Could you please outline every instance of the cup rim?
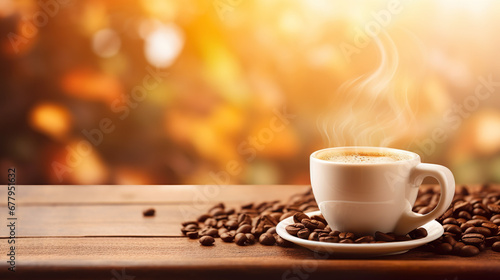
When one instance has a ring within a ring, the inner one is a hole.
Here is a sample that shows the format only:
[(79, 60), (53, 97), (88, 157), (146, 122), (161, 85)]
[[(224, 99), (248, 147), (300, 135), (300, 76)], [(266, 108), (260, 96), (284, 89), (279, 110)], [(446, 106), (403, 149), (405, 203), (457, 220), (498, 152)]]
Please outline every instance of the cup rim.
[[(386, 147), (366, 146), (343, 146), (341, 147), (334, 147), (326, 148), (314, 151), (310, 156), (310, 161), (317, 161), (326, 164), (340, 165), (351, 166), (360, 166), (365, 165), (374, 166), (387, 165), (402, 164), (417, 160), (420, 161), (420, 156), (416, 153), (410, 151), (399, 149)], [(393, 162), (370, 163), (354, 163), (338, 162), (330, 161), (322, 159), (316, 157), (317, 154), (325, 151), (336, 150), (344, 150), (348, 151), (357, 150), (357, 149), (368, 150), (374, 150), (378, 151), (383, 150), (395, 153), (402, 153), (410, 156), (409, 159), (395, 161)]]

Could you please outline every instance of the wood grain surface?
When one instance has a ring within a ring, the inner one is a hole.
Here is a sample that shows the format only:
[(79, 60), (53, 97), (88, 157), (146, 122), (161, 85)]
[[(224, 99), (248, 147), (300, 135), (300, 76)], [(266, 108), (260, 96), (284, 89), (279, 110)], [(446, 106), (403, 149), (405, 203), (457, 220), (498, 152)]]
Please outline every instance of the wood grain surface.
[[(487, 249), (476, 257), (468, 258), (436, 255), (422, 247), (401, 255), (362, 259), (349, 259), (320, 255), (301, 247), (283, 248), (276, 246), (268, 247), (258, 244), (243, 247), (221, 242), (218, 238), (214, 246), (204, 247), (197, 242), (181, 236), (179, 222), (192, 218), (206, 210), (215, 202), (225, 202), (228, 207), (235, 207), (244, 202), (275, 200), (306, 190), (310, 186), (231, 186), (215, 189), (203, 186), (20, 186), (16, 199), (18, 223), (16, 248), (17, 262), (17, 273), (7, 272), (7, 230), (4, 225), (0, 231), (0, 279), (180, 279), (314, 279), (318, 278), (339, 279), (480, 279), (500, 279), (500, 254)], [(156, 209), (156, 217), (146, 218), (142, 216), (142, 211), (151, 207)], [(1, 208), (0, 218), (6, 222), (7, 210), (4, 204)], [(0, 190), (1, 201), (6, 201), (5, 185)]]

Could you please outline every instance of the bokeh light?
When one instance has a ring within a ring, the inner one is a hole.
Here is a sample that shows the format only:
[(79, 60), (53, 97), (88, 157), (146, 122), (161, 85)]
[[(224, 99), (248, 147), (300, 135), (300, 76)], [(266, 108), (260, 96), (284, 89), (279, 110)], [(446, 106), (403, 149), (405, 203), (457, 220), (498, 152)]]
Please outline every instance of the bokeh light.
[(120, 49), (121, 45), (121, 39), (115, 31), (111, 29), (102, 29), (95, 34), (92, 39), (92, 47), (95, 53), (101, 57), (105, 58), (113, 56), (117, 54)]
[(167, 25), (160, 25), (150, 31), (145, 40), (145, 56), (149, 63), (157, 67), (169, 67), (175, 60), (181, 51), (184, 43), (183, 35), (181, 31), (178, 27), (171, 23)]
[(14, 165), (26, 175), (18, 179), (21, 184), (309, 184), (308, 157), (314, 150), (334, 145), (364, 144), (389, 146), (418, 152), (424, 161), (449, 166), (460, 183), (500, 182), (500, 63), (500, 37), (500, 2), (491, 0), (377, 1), (280, 0), (228, 1), (166, 0), (116, 1), (59, 1), (51, 10), (34, 0), (2, 0), (0, 4), (0, 134), (7, 136), (0, 139), (0, 166)]

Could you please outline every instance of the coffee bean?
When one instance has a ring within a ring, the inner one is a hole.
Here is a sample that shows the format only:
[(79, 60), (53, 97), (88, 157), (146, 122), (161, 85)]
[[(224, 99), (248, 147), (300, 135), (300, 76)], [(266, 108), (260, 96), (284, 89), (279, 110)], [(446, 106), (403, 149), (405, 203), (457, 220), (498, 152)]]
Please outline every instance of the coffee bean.
[(466, 234), (473, 233), (477, 233), (483, 235), (485, 237), (489, 237), (491, 235), (491, 231), (487, 228), (481, 227), (470, 227), (472, 228), (468, 228), (464, 233)]
[(437, 220), (442, 223), (442, 221), (443, 221), (448, 218), (452, 216), (453, 214), (453, 209), (451, 208), (447, 210), (444, 214), (440, 216)]
[(455, 218), (451, 217), (447, 218), (441, 223), (444, 224), (452, 224), (457, 225), (459, 224)]
[(198, 232), (196, 231), (192, 232), (187, 232), (186, 235), (188, 238), (193, 239), (197, 239), (199, 236)]
[(322, 215), (314, 215), (309, 219), (314, 220), (316, 220), (324, 224), (325, 226), (327, 223), (325, 219)]
[(227, 220), (220, 220), (217, 222), (217, 226), (215, 227), (220, 228), (224, 228)]
[(267, 232), (269, 229), (274, 228), (275, 228), (275, 227), (271, 225), (265, 224), (263, 228), (264, 232)]
[(461, 249), (466, 245), (462, 242), (457, 242), (453, 245), (453, 249), (452, 253), (456, 255), (459, 255), (461, 251)]
[(215, 215), (212, 217), (218, 221), (224, 220), (227, 221), (228, 219), (228, 215), (224, 214), (219, 214), (221, 215)]
[(236, 232), (237, 233), (250, 233), (251, 229), (252, 231), (252, 226), (249, 224), (244, 224), (240, 226), (239, 226)]
[[(331, 233), (327, 233), (322, 232), (320, 233), (319, 233), (318, 237), (320, 238), (322, 237), (333, 236), (329, 234)], [(337, 235), (336, 237), (338, 237)]]
[(334, 243), (338, 243), (340, 239), (339, 238), (338, 236), (334, 236), (326, 235), (328, 236), (320, 237), (319, 236), (319, 241), (322, 242)]
[(234, 239), (235, 243), (240, 246), (244, 246), (247, 240), (247, 237), (245, 233), (240, 233), (242, 232), (238, 233), (237, 233)]
[(182, 228), (181, 231), (185, 236), (188, 232), (191, 232), (198, 231), (199, 227), (197, 225), (193, 224), (188, 224), (188, 225)]
[(490, 219), (491, 222), (492, 220), (492, 222), (497, 219), (500, 219), (500, 214), (494, 214), (496, 215), (492, 215)]
[(355, 238), (355, 234), (351, 232), (342, 232), (339, 234), (339, 238), (342, 239), (349, 239), (353, 240)]
[(492, 219), (492, 223), (496, 224), (496, 225), (500, 226), (500, 218), (497, 219), (493, 220)]
[(373, 236), (369, 235), (365, 236), (363, 236), (355, 240), (355, 243), (370, 243), (376, 240), (375, 239)]
[(249, 224), (251, 225), (252, 221), (250, 216), (246, 214), (240, 214), (238, 217), (238, 225)]
[(387, 234), (379, 231), (375, 232), (375, 238), (378, 242), (379, 241), (391, 242), (395, 240), (395, 237), (392, 236), (388, 234)]
[(484, 200), (480, 197), (474, 197), (472, 198), (471, 198), (469, 202), (474, 205), (477, 204), (482, 204), (482, 200)]
[(351, 239), (343, 239), (338, 242), (340, 243), (353, 243), (355, 242)]
[(209, 218), (205, 220), (204, 224), (209, 227), (216, 227), (217, 223), (217, 220), (213, 218)]
[(282, 214), (281, 212), (275, 212), (277, 213), (272, 213), (269, 215), (273, 220), (276, 223), (280, 221), (280, 216), (281, 218)]
[(492, 213), (499, 214), (500, 214), (500, 205), (492, 204), (487, 204), (487, 205), (488, 211), (489, 209)]
[(289, 241), (284, 239), (278, 235), (276, 235), (274, 236), (276, 240), (276, 244), (281, 247), (292, 247), (293, 245), (293, 243)]
[(214, 228), (206, 228), (200, 232), (200, 236), (206, 236), (217, 237), (218, 235), (218, 230)]
[(459, 225), (461, 225), (467, 222), (467, 220), (463, 218), (458, 218), (456, 219)]
[(226, 233), (222, 233), (220, 236), (221, 240), (225, 242), (233, 242), (234, 238), (234, 235), (231, 234), (227, 232)]
[(419, 227), (419, 228), (412, 230), (409, 234), (411, 238), (416, 239), (422, 238), (427, 236), (428, 234), (427, 230), (425, 228)]
[(329, 233), (329, 235), (334, 236), (339, 236), (340, 235), (340, 231), (336, 230), (332, 231)]
[(184, 227), (185, 227), (189, 225), (193, 225), (198, 226), (198, 222), (196, 221), (187, 221), (180, 224)]
[(468, 224), (470, 224), (474, 226), (482, 226), (480, 225), (486, 221), (479, 219), (471, 219), (473, 220), (469, 220), (465, 223)]
[(312, 220), (307, 218), (301, 221), (302, 224), (311, 231), (312, 231), (315, 229), (324, 229), (325, 227), (325, 225), (321, 222), (316, 220)]
[(214, 209), (208, 213), (215, 217), (216, 216), (225, 215), (225, 213), (224, 209), (220, 208), (215, 208), (217, 209)]
[(239, 223), (238, 222), (234, 220), (229, 220), (231, 221), (227, 221), (225, 225), (229, 230), (237, 229), (239, 225)]
[(469, 212), (472, 211), (472, 206), (469, 202), (464, 202), (459, 202), (454, 204), (453, 209), (454, 214), (458, 214), (463, 211)]
[(241, 209), (252, 209), (254, 204), (255, 203), (248, 203), (243, 205), (242, 204)]
[(262, 215), (260, 218), (260, 222), (263, 223), (264, 227), (266, 225), (276, 226), (278, 224), (278, 220), (272, 217), (272, 214), (268, 215)]
[(470, 213), (466, 211), (460, 211), (457, 216), (459, 218), (463, 218), (467, 220), (470, 220), (472, 218)]
[(309, 216), (308, 216), (302, 212), (298, 212), (293, 215), (293, 219), (295, 223), (302, 223), (300, 222), (304, 219), (309, 219)]
[(420, 214), (426, 214), (433, 210), (434, 207), (430, 206), (425, 206), (427, 207), (423, 207), (417, 212)]
[(293, 223), (295, 224), (287, 225), (285, 228), (288, 233), (295, 236), (297, 235), (298, 231), (306, 227), (303, 224), (299, 223)]
[(224, 228), (219, 228), (218, 231), (218, 235), (220, 236), (224, 233), (230, 232), (229, 231), (228, 229), (223, 227)]
[(481, 224), (481, 227), (487, 228), (493, 233), (497, 231), (499, 226), (494, 223), (489, 222), (485, 222)]
[(498, 252), (500, 252), (500, 241), (496, 241), (498, 242), (493, 243), (491, 247), (493, 251)]
[(254, 244), (256, 240), (254, 235), (250, 233), (246, 233), (245, 236), (246, 234), (247, 239), (246, 243), (249, 244)]
[(470, 218), (473, 219), (487, 221), (489, 221), (487, 220), (489, 219), (484, 216), (478, 215), (474, 215)]
[(432, 198), (433, 194), (431, 193), (425, 193), (427, 194), (420, 195), (417, 199), (417, 200), (414, 205), (415, 207), (422, 206), (427, 206), (430, 202)]
[(214, 245), (212, 244), (216, 241), (215, 240), (212, 236), (204, 236), (200, 238), (199, 241), (201, 244), (201, 245), (205, 246), (209, 246)]
[(396, 235), (395, 237), (395, 241), (408, 241), (413, 239), (410, 236), (406, 235)]
[(469, 257), (477, 255), (481, 252), (480, 251), (477, 247), (469, 245), (466, 245), (462, 247), (460, 251), (460, 256), (467, 257)]
[(271, 208), (271, 211), (274, 212), (282, 212), (285, 207), (285, 205), (280, 203), (276, 203), (278, 204), (274, 204)]
[(202, 223), (206, 221), (207, 219), (212, 217), (211, 215), (207, 214), (204, 214), (200, 215), (197, 219), (197, 221)]
[(271, 246), (275, 244), (276, 242), (275, 238), (274, 238), (273, 234), (267, 233), (263, 233), (259, 238), (259, 240), (260, 244), (268, 246)]
[(500, 236), (493, 236), (485, 238), (485, 245), (489, 247), (491, 247), (495, 242), (499, 242), (500, 240)]
[(483, 210), (485, 209), (478, 208), (474, 208), (472, 212), (473, 215), (477, 215), (484, 216), (489, 215), (489, 211)]
[(443, 255), (450, 254), (451, 254), (453, 250), (453, 246), (451, 244), (447, 243), (440, 243), (435, 249), (436, 253)]
[(208, 211), (209, 212), (216, 210), (223, 209), (221, 210), (225, 209), (225, 204), (222, 202), (219, 203), (211, 207)]
[(458, 235), (462, 233), (462, 231), (459, 226), (452, 224), (447, 224), (442, 226), (446, 232), (449, 232)]
[(276, 227), (272, 227), (270, 228), (265, 232), (271, 234), (275, 234), (276, 232)]
[(287, 212), (281, 215), (280, 220), (281, 221), (289, 217), (293, 216), (296, 212), (292, 211), (288, 212)]
[(308, 236), (308, 240), (317, 241), (319, 241), (319, 233), (317, 232), (313, 232)]
[(308, 228), (304, 228), (300, 230), (297, 233), (297, 237), (304, 239), (307, 239), (309, 237), (310, 231)]
[(476, 233), (469, 233), (463, 235), (461, 241), (466, 244), (469, 245), (478, 245), (484, 242), (484, 238), (485, 239), (483, 235)]
[(449, 236), (444, 236), (443, 239), (443, 243), (447, 243), (452, 245), (452, 246), (456, 244), (457, 242), (453, 237)]

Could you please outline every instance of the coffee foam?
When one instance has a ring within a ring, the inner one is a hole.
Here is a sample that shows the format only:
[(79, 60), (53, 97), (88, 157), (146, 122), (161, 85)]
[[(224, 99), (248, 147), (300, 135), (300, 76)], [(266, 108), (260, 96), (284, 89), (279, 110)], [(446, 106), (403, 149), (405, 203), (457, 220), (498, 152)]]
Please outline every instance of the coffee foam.
[(412, 158), (409, 155), (403, 154), (383, 152), (344, 152), (326, 151), (328, 152), (319, 153), (316, 157), (323, 160), (341, 163), (359, 164), (372, 163), (387, 163), (408, 160)]

